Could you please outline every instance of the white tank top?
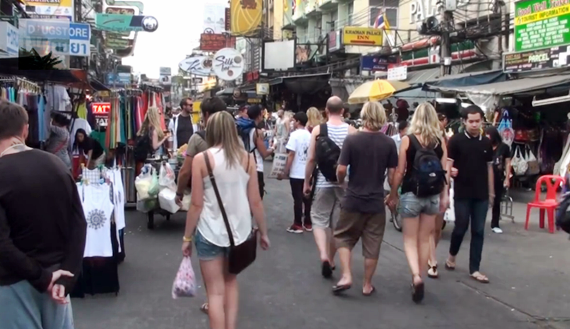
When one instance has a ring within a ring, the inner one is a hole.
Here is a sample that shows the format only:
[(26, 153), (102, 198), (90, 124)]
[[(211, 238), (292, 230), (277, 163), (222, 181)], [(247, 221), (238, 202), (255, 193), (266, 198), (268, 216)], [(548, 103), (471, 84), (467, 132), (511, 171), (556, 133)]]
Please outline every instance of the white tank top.
[[(228, 168), (223, 150), (219, 148), (210, 148), (209, 153), (213, 155), (214, 160), (212, 163), (213, 173), (232, 231), (235, 244), (238, 245), (244, 242), (252, 231), (252, 218), (247, 193), (247, 188), (249, 176), (241, 164)], [(215, 193), (209, 177), (205, 177), (203, 181), (204, 183), (204, 206), (200, 216), (197, 228), (201, 235), (209, 242), (217, 246), (224, 247), (230, 246), (229, 238)]]
[[(345, 139), (348, 134), (349, 126), (346, 122), (340, 125), (332, 125), (327, 122), (328, 137), (337, 145), (342, 149), (343, 145)], [(317, 178), (317, 182), (316, 187), (320, 188), (327, 187), (334, 187), (339, 185), (336, 183), (332, 183), (327, 181), (320, 171), (319, 172)]]
[(114, 208), (110, 198), (110, 185), (94, 183), (86, 186), (82, 186), (82, 195), (83, 193), (82, 204), (84, 213), (87, 224), (86, 240), (84, 252), (84, 257), (109, 257), (113, 256), (113, 251), (110, 234), (111, 226), (111, 218)]
[[(256, 168), (257, 172), (264, 172), (264, 168), (263, 161), (264, 161), (261, 155), (257, 149), (257, 147), (254, 151), (254, 155), (256, 163)], [(250, 133), (250, 144), (252, 148), (255, 147), (255, 143), (254, 136), (256, 129), (252, 129)]]

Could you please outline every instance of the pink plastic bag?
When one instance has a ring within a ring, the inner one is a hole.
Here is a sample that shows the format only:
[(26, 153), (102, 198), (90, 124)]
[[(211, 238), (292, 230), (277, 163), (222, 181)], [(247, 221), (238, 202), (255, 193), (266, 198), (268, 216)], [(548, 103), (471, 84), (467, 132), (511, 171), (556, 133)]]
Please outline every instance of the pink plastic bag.
[(182, 261), (173, 284), (172, 293), (172, 298), (176, 299), (179, 297), (191, 297), (195, 296), (196, 290), (196, 286), (195, 275), (192, 266), (190, 257), (184, 257)]

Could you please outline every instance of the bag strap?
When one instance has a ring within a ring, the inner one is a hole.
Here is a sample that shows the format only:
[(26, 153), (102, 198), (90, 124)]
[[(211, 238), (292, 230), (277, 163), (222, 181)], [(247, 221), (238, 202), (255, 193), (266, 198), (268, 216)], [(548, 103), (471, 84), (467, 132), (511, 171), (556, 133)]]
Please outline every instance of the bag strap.
[(409, 136), (408, 134), (411, 143), (413, 144), (415, 149), (418, 150), (420, 150), (424, 148), (421, 144), (417, 138), (414, 134), (410, 134)]
[(68, 139), (65, 139), (57, 148), (53, 153), (57, 153), (65, 147), (68, 143)]
[(235, 247), (235, 243), (231, 229), (223, 203), (215, 180), (209, 158), (209, 152), (207, 151), (202, 152), (204, 157), (209, 177), (216, 196), (217, 201), (224, 221), (230, 242), (230, 247)]
[(317, 137), (327, 137), (328, 135), (328, 127), (326, 123), (324, 123), (319, 125), (320, 129), (319, 130), (319, 136)]

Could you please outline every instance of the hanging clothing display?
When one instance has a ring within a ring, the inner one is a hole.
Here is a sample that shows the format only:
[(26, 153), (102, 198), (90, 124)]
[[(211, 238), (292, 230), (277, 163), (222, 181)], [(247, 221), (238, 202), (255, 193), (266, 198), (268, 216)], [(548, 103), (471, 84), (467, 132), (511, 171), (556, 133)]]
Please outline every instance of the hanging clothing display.
[(113, 254), (111, 239), (108, 232), (111, 230), (111, 215), (113, 214), (114, 206), (109, 198), (110, 190), (109, 183), (98, 184), (82, 185), (82, 200), (83, 208), (87, 222), (87, 233), (85, 246), (84, 257), (111, 257)]

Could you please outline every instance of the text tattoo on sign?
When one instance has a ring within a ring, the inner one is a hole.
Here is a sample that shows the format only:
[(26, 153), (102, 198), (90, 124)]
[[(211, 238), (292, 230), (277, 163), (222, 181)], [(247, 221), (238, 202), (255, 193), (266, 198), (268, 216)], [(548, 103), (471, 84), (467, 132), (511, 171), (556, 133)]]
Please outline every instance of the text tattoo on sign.
[(529, 0), (515, 3), (515, 51), (525, 51), (557, 46), (570, 43), (570, 0)]
[(92, 106), (93, 114), (95, 117), (96, 122), (98, 126), (103, 127), (107, 126), (108, 124), (108, 118), (111, 108), (111, 104), (109, 103), (93, 103)]

